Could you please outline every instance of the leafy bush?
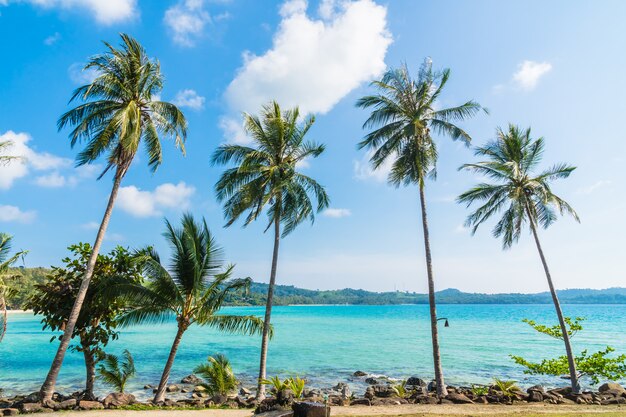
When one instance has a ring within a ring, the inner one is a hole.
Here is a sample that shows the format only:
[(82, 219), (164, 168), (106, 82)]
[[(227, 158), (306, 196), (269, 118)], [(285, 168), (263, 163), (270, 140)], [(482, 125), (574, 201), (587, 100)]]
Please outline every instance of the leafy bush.
[(516, 381), (510, 380), (501, 380), (497, 378), (494, 378), (494, 385), (497, 390), (501, 392), (504, 396), (511, 397), (515, 396), (515, 392), (521, 389), (516, 385)]
[(306, 382), (304, 379), (297, 377), (289, 377), (283, 382), (287, 389), (291, 390), (293, 393), (295, 398), (299, 399), (302, 398), (304, 391)]
[(406, 387), (407, 381), (408, 380), (403, 380), (402, 382), (393, 386), (392, 388), (396, 396), (400, 398), (406, 398), (409, 394), (409, 392)]
[(488, 394), (489, 394), (489, 386), (484, 385), (472, 384), (472, 386), (471, 390), (474, 396), (484, 396)]
[(272, 394), (276, 395), (283, 392), (287, 389), (290, 389), (287, 385), (287, 380), (283, 381), (277, 376), (275, 376), (268, 379), (267, 379), (260, 380), (262, 384), (270, 386)]
[(194, 372), (203, 378), (205, 382), (201, 384), (206, 389), (209, 394), (214, 395), (218, 394), (223, 395), (227, 395), (236, 389), (238, 384), (238, 381), (235, 376), (229, 361), (225, 355), (221, 354), (215, 354), (217, 355), (209, 356), (207, 362), (195, 367)]
[(132, 356), (128, 350), (124, 350), (122, 354), (122, 359), (112, 354), (102, 354), (100, 360), (100, 364), (98, 367), (98, 377), (101, 381), (117, 390), (117, 392), (125, 393), (124, 391), (126, 384), (130, 378), (134, 377), (136, 372)]

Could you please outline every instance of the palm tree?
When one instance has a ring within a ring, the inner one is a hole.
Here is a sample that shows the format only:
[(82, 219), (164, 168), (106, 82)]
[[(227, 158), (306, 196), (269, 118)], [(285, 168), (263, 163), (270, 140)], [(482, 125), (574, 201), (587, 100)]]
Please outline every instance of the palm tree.
[[(265, 327), (263, 331), (257, 395), (258, 400), (265, 398), (265, 386), (260, 382), (266, 378), (266, 365), (271, 313), (276, 276), (280, 238), (288, 235), (301, 223), (306, 220), (314, 221), (314, 213), (328, 207), (329, 199), (323, 187), (310, 177), (298, 172), (298, 164), (307, 158), (317, 158), (325, 149), (324, 145), (304, 140), (305, 136), (315, 121), (313, 116), (306, 117), (300, 125), (299, 120), (300, 115), (298, 107), (282, 112), (278, 103), (272, 102), (262, 108), (260, 117), (244, 113), (244, 127), (253, 142), (250, 146), (228, 144), (220, 146), (212, 156), (212, 164), (224, 165), (230, 163), (238, 166), (225, 170), (215, 186), (218, 201), (224, 202), (224, 212), (227, 220), (226, 227), (230, 226), (244, 213), (248, 213), (244, 222), (245, 227), (257, 219), (266, 208), (268, 219), (266, 230), (273, 226), (274, 230), (274, 240), (271, 271), (265, 310)], [(312, 194), (317, 201), (315, 209), (311, 200)]]
[(194, 373), (199, 375), (205, 380), (200, 385), (204, 387), (209, 395), (227, 395), (237, 388), (238, 381), (234, 374), (228, 358), (222, 354), (209, 356), (207, 362), (201, 364), (194, 369)]
[(124, 394), (126, 384), (130, 378), (134, 377), (136, 373), (133, 357), (128, 350), (124, 350), (122, 354), (122, 361), (118, 356), (110, 354), (104, 354), (102, 358), (99, 359), (100, 364), (98, 370), (98, 375), (100, 380), (117, 390), (117, 392)]
[(12, 147), (14, 143), (9, 140), (5, 140), (7, 141), (0, 141), (0, 166), (6, 165), (10, 163), (12, 161), (21, 159), (21, 157), (17, 156), (6, 155), (6, 151), (8, 150)]
[(10, 297), (13, 293), (12, 289), (8, 287), (4, 280), (10, 268), (19, 258), (27, 253), (27, 251), (20, 251), (11, 256), (9, 255), (11, 248), (12, 236), (4, 233), (0, 233), (0, 343), (6, 333), (7, 321), (6, 298)]
[(122, 34), (122, 46), (118, 49), (105, 42), (108, 52), (91, 58), (84, 69), (95, 70), (97, 75), (94, 81), (75, 90), (70, 101), (80, 100), (84, 102), (61, 116), (58, 122), (59, 131), (67, 126), (73, 126), (70, 136), (71, 146), (84, 142), (87, 146), (77, 155), (77, 165), (91, 164), (101, 157), (106, 157), (106, 166), (99, 179), (110, 170), (114, 171), (113, 185), (105, 212), (99, 228), (83, 280), (58, 349), (40, 393), (43, 401), (49, 401), (52, 397), (57, 378), (87, 291), (120, 185), (142, 142), (148, 154), (148, 164), (153, 173), (162, 161), (160, 135), (174, 137), (176, 145), (184, 151), (187, 123), (181, 111), (171, 103), (155, 100), (163, 85), (163, 78), (158, 61), (149, 58), (141, 45), (128, 35)]
[(434, 179), (436, 173), (435, 168), (438, 155), (436, 145), (432, 137), (433, 133), (449, 136), (455, 140), (460, 140), (467, 144), (471, 141), (470, 135), (454, 123), (474, 116), (482, 110), (486, 112), (477, 102), (469, 101), (457, 107), (438, 109), (437, 101), (450, 76), (450, 70), (433, 71), (431, 59), (426, 59), (420, 68), (417, 80), (412, 78), (406, 65), (387, 71), (380, 81), (374, 81), (371, 85), (378, 90), (378, 94), (363, 97), (357, 101), (357, 107), (374, 109), (362, 127), (365, 129), (375, 128), (358, 144), (359, 149), (369, 149), (372, 153), (370, 161), (374, 169), (379, 169), (386, 161), (392, 161), (392, 167), (387, 181), (394, 186), (417, 184), (419, 191), (428, 284), (435, 380), (439, 397), (447, 395), (442, 369), (438, 337), (434, 282), (425, 197), (425, 179), (429, 176)]
[(262, 334), (263, 320), (255, 316), (217, 314), (230, 294), (249, 287), (250, 278), (230, 280), (234, 265), (224, 266), (222, 251), (211, 234), (204, 219), (201, 224), (196, 223), (190, 213), (182, 217), (181, 228), (175, 228), (166, 220), (166, 230), (163, 234), (173, 251), (167, 268), (162, 265), (158, 254), (151, 248), (145, 248), (137, 255), (148, 281), (146, 285), (123, 281), (113, 282), (114, 291), (122, 296), (132, 307), (120, 316), (119, 323), (122, 327), (146, 322), (159, 323), (169, 320), (173, 314), (177, 322), (177, 331), (154, 400), (155, 404), (164, 401), (166, 387), (176, 354), (184, 334), (191, 325), (210, 326), (229, 333)]
[(550, 182), (557, 179), (569, 177), (575, 167), (565, 164), (558, 164), (538, 174), (533, 172), (540, 162), (544, 148), (544, 138), (532, 139), (530, 128), (523, 130), (517, 126), (509, 125), (508, 130), (497, 129), (497, 138), (483, 147), (477, 147), (475, 155), (487, 157), (487, 161), (463, 165), (461, 168), (486, 176), (496, 181), (496, 184), (482, 183), (457, 197), (459, 202), (466, 203), (468, 207), (477, 201), (483, 204), (467, 218), (466, 225), (471, 227), (474, 234), (482, 223), (504, 210), (502, 217), (492, 230), (495, 237), (503, 237), (503, 249), (508, 249), (518, 240), (525, 224), (529, 225), (544, 269), (559, 322), (567, 354), (572, 389), (575, 394), (581, 391), (567, 328), (543, 250), (538, 237), (537, 226), (548, 227), (557, 219), (555, 209), (562, 215), (569, 214), (579, 221), (577, 214), (569, 204), (552, 192)]

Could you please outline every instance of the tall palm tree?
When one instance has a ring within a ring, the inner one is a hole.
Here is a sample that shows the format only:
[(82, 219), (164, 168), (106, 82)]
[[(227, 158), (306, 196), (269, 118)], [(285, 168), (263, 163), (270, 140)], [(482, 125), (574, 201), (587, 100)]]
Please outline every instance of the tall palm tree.
[(13, 293), (4, 280), (10, 268), (19, 258), (27, 253), (26, 251), (20, 251), (10, 256), (12, 236), (4, 233), (0, 233), (0, 342), (1, 342), (6, 332), (7, 322), (6, 298), (10, 297)]
[(222, 251), (211, 234), (204, 219), (201, 224), (196, 223), (191, 215), (187, 214), (182, 217), (181, 228), (175, 228), (166, 220), (166, 230), (163, 234), (172, 249), (169, 266), (163, 266), (157, 253), (151, 247), (140, 251), (138, 259), (148, 280), (146, 285), (122, 281), (113, 284), (115, 293), (122, 295), (132, 307), (120, 317), (119, 323), (122, 327), (146, 322), (160, 323), (170, 319), (173, 314), (177, 322), (177, 331), (153, 402), (158, 403), (164, 400), (166, 387), (175, 358), (184, 333), (193, 324), (212, 327), (229, 333), (262, 334), (263, 320), (255, 316), (249, 316), (218, 314), (228, 296), (232, 293), (249, 287), (250, 279), (230, 279), (234, 265), (224, 266)]
[(57, 378), (90, 282), (102, 241), (105, 235), (120, 185), (142, 142), (148, 154), (148, 164), (153, 173), (162, 162), (161, 135), (175, 138), (176, 145), (184, 151), (187, 124), (184, 115), (175, 105), (154, 99), (162, 89), (164, 81), (159, 62), (148, 57), (143, 47), (134, 39), (122, 33), (122, 48), (116, 48), (105, 42), (107, 52), (91, 57), (84, 69), (96, 71), (97, 76), (91, 83), (75, 89), (70, 101), (80, 100), (84, 102), (61, 116), (58, 122), (59, 131), (68, 125), (74, 127), (69, 136), (72, 147), (79, 143), (85, 143), (85, 147), (77, 156), (77, 165), (91, 164), (101, 157), (106, 157), (106, 166), (99, 179), (110, 170), (114, 171), (113, 185), (105, 212), (98, 231), (84, 277), (58, 349), (40, 393), (43, 401), (49, 401), (52, 397)]
[[(272, 304), (276, 277), (280, 238), (288, 235), (301, 223), (306, 220), (314, 221), (314, 213), (328, 207), (329, 199), (323, 187), (310, 177), (298, 172), (298, 163), (308, 158), (318, 157), (325, 149), (324, 145), (305, 140), (305, 136), (315, 121), (313, 116), (306, 117), (302, 123), (298, 123), (300, 115), (298, 107), (282, 112), (278, 103), (272, 102), (262, 108), (260, 117), (244, 113), (244, 128), (253, 141), (251, 146), (233, 145), (229, 144), (220, 146), (212, 156), (212, 163), (222, 165), (232, 163), (237, 165), (226, 170), (216, 184), (217, 199), (224, 202), (224, 212), (227, 220), (226, 227), (230, 226), (244, 213), (248, 213), (244, 222), (244, 227), (256, 220), (265, 210), (268, 216), (267, 230), (273, 226), (274, 230), (274, 241), (271, 270), (265, 312), (265, 323), (262, 339), (257, 397), (258, 401), (265, 397), (265, 385), (260, 382), (266, 378), (266, 365)], [(311, 200), (313, 195), (317, 201), (315, 208)]]
[(471, 136), (454, 123), (473, 117), (482, 110), (486, 112), (477, 102), (469, 101), (457, 107), (445, 108), (438, 108), (438, 99), (450, 76), (450, 70), (433, 71), (431, 59), (426, 59), (420, 68), (417, 79), (412, 78), (406, 65), (387, 71), (380, 81), (374, 81), (371, 85), (378, 90), (378, 94), (363, 97), (357, 101), (357, 107), (374, 109), (362, 127), (368, 129), (373, 128), (358, 145), (359, 149), (369, 149), (372, 153), (370, 161), (375, 169), (379, 169), (386, 161), (392, 161), (392, 167), (388, 177), (388, 182), (396, 187), (417, 184), (419, 191), (428, 284), (435, 380), (439, 397), (447, 395), (442, 369), (438, 336), (434, 283), (425, 196), (425, 179), (429, 176), (434, 179), (436, 173), (435, 168), (438, 155), (433, 133), (449, 136), (455, 140), (460, 140), (467, 144), (471, 141)]
[(523, 227), (528, 224), (532, 233), (546, 276), (562, 333), (568, 360), (572, 391), (576, 393), (581, 392), (567, 327), (554, 286), (545, 256), (539, 240), (537, 226), (548, 227), (557, 219), (556, 210), (562, 215), (569, 214), (579, 221), (577, 214), (568, 203), (553, 193), (549, 183), (554, 180), (568, 177), (576, 167), (565, 164), (558, 164), (538, 174), (533, 172), (541, 160), (544, 148), (544, 138), (532, 139), (530, 128), (523, 130), (516, 126), (510, 124), (507, 131), (497, 128), (497, 138), (483, 147), (478, 147), (474, 154), (486, 157), (486, 161), (470, 164), (465, 164), (461, 168), (487, 176), (497, 182), (493, 184), (481, 183), (458, 197), (458, 202), (466, 203), (468, 207), (475, 202), (483, 204), (467, 218), (466, 225), (471, 227), (474, 234), (482, 223), (504, 210), (502, 217), (492, 230), (495, 237), (502, 237), (504, 250), (509, 248), (518, 241)]

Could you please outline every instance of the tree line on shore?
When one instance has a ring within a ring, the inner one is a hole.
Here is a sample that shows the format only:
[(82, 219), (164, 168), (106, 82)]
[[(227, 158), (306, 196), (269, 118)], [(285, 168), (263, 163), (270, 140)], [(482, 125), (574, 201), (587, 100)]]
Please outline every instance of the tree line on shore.
[[(150, 246), (131, 254), (108, 254), (114, 267), (104, 274), (98, 271), (100, 251), (121, 183), (142, 145), (147, 153), (149, 170), (156, 171), (162, 161), (162, 138), (170, 138), (184, 154), (188, 126), (184, 114), (174, 105), (157, 98), (165, 83), (158, 61), (149, 57), (143, 47), (133, 38), (122, 33), (121, 48), (105, 42), (106, 52), (91, 58), (85, 68), (96, 71), (95, 80), (75, 90), (69, 102), (81, 102), (58, 118), (59, 131), (68, 128), (71, 147), (83, 145), (76, 158), (78, 166), (105, 159), (106, 165), (99, 179), (111, 171), (114, 183), (93, 246), (70, 249), (83, 255), (65, 261), (67, 269), (52, 272), (63, 275), (71, 269), (73, 295), (63, 315), (43, 324), (63, 332), (49, 372), (39, 391), (42, 403), (51, 401), (64, 357), (74, 338), (81, 337), (79, 330), (98, 321), (92, 316), (100, 310), (88, 308), (101, 297), (114, 297), (120, 308), (114, 314), (117, 325), (125, 326), (147, 321), (158, 323), (174, 315), (179, 326), (154, 401), (161, 402), (178, 347), (186, 330), (193, 324), (212, 326), (224, 331), (261, 335), (257, 401), (265, 398), (266, 365), (269, 342), (272, 333), (271, 318), (281, 241), (305, 221), (313, 222), (315, 214), (328, 207), (330, 198), (321, 184), (299, 171), (300, 162), (321, 156), (326, 146), (307, 139), (316, 118), (300, 114), (298, 107), (284, 111), (276, 101), (263, 106), (258, 115), (244, 113), (244, 129), (252, 141), (251, 145), (221, 144), (212, 155), (211, 164), (226, 167), (215, 186), (216, 199), (222, 204), (227, 228), (240, 220), (246, 226), (260, 219), (273, 234), (273, 249), (264, 316), (230, 316), (218, 313), (230, 292), (249, 288), (249, 279), (231, 279), (232, 265), (226, 264), (204, 221), (197, 221), (190, 215), (184, 215), (179, 228), (167, 221), (164, 235), (171, 247), (170, 263), (165, 265)], [(373, 169), (392, 164), (388, 179), (390, 185), (414, 187), (420, 203), (436, 391), (439, 398), (447, 395), (440, 350), (436, 304), (425, 185), (436, 178), (437, 148), (434, 136), (451, 138), (470, 146), (472, 137), (458, 124), (488, 111), (472, 99), (457, 106), (443, 108), (439, 99), (449, 79), (450, 70), (435, 71), (429, 58), (424, 61), (414, 78), (406, 65), (387, 71), (381, 79), (371, 83), (374, 93), (358, 100), (356, 106), (371, 111), (363, 126), (368, 132), (357, 147), (368, 151)], [(556, 331), (563, 343), (572, 392), (580, 393), (579, 374), (570, 342), (570, 333), (539, 238), (539, 230), (549, 227), (561, 213), (579, 220), (575, 210), (552, 190), (552, 181), (569, 177), (576, 167), (561, 163), (538, 172), (545, 144), (545, 139), (532, 137), (530, 129), (512, 125), (496, 129), (496, 138), (473, 150), (480, 161), (463, 165), (461, 170), (478, 174), (486, 180), (458, 197), (457, 202), (478, 208), (467, 217), (466, 225), (475, 233), (481, 224), (498, 216), (492, 235), (502, 239), (504, 250), (516, 243), (525, 229), (530, 230), (541, 260), (559, 324)], [(115, 273), (117, 256), (137, 270), (129, 275)], [(0, 259), (5, 270), (16, 260), (6, 247)], [(0, 300), (4, 300), (7, 290), (5, 282), (0, 280)], [(107, 284), (98, 291), (98, 277), (105, 276)], [(48, 302), (31, 304), (36, 311)], [(60, 306), (54, 306), (49, 313), (61, 312)], [(111, 313), (104, 305), (103, 318)], [(48, 295), (44, 291), (33, 298)]]

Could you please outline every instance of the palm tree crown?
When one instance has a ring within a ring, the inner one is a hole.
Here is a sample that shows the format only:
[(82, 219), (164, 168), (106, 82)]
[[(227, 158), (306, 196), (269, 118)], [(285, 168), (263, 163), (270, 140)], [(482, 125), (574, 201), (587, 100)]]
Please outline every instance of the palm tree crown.
[(62, 115), (58, 122), (59, 130), (68, 125), (75, 126), (70, 135), (72, 146), (84, 141), (87, 146), (77, 155), (77, 165), (90, 164), (106, 153), (107, 164), (103, 174), (114, 167), (123, 175), (132, 161), (142, 140), (149, 156), (148, 162), (151, 169), (156, 170), (162, 160), (162, 155), (159, 134), (174, 136), (176, 144), (184, 153), (184, 142), (186, 135), (187, 123), (181, 111), (173, 104), (155, 99), (163, 87), (163, 76), (160, 71), (159, 61), (148, 58), (143, 47), (134, 39), (126, 34), (122, 34), (122, 47), (118, 49), (105, 42), (108, 52), (92, 57), (84, 69), (96, 72), (96, 77), (91, 83), (77, 88), (69, 101), (80, 100), (86, 102)]
[(433, 132), (450, 136), (453, 140), (461, 140), (467, 144), (471, 141), (470, 135), (453, 123), (468, 119), (482, 110), (488, 111), (472, 100), (456, 107), (437, 109), (437, 101), (450, 76), (450, 70), (433, 71), (431, 59), (426, 59), (420, 68), (417, 80), (412, 78), (406, 65), (387, 71), (380, 81), (375, 81), (371, 84), (379, 90), (379, 94), (362, 97), (357, 102), (358, 107), (374, 109), (362, 127), (367, 129), (374, 128), (358, 145), (360, 149), (367, 148), (373, 152), (370, 160), (376, 170), (389, 159), (394, 159), (388, 181), (396, 186), (414, 183), (422, 184), (427, 175), (436, 175), (437, 148), (432, 136)]
[(508, 130), (497, 129), (497, 138), (486, 145), (476, 149), (475, 155), (488, 157), (487, 161), (463, 165), (460, 169), (466, 169), (488, 177), (498, 182), (493, 184), (483, 183), (460, 195), (457, 200), (468, 205), (477, 202), (484, 203), (467, 218), (466, 224), (474, 233), (483, 222), (504, 210), (502, 217), (492, 230), (495, 237), (503, 237), (503, 248), (508, 248), (519, 239), (523, 225), (530, 221), (534, 225), (539, 224), (546, 228), (556, 220), (556, 210), (562, 214), (570, 214), (579, 222), (577, 214), (569, 204), (551, 191), (550, 182), (556, 179), (567, 178), (576, 167), (565, 164), (558, 164), (538, 174), (533, 172), (541, 160), (544, 147), (544, 138), (532, 139), (530, 128), (523, 130), (514, 125), (509, 125)]
[[(308, 158), (318, 157), (325, 149), (324, 145), (305, 140), (305, 136), (314, 122), (314, 116), (305, 117), (303, 124), (298, 123), (300, 115), (298, 108), (282, 112), (277, 102), (264, 106), (260, 117), (244, 114), (245, 129), (254, 142), (254, 146), (246, 146), (230, 144), (219, 146), (212, 158), (212, 164), (234, 163), (238, 166), (226, 170), (216, 184), (216, 190), (218, 201), (225, 201), (224, 210), (228, 226), (234, 223), (245, 211), (249, 212), (244, 223), (248, 225), (259, 217), (266, 205), (268, 205), (268, 229), (277, 217), (284, 226), (282, 236), (289, 234), (304, 220), (314, 221), (314, 213), (328, 206), (329, 200), (324, 188), (311, 178), (297, 171), (297, 164)], [(309, 194), (314, 194), (317, 203), (314, 207)]]

